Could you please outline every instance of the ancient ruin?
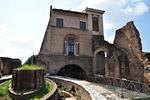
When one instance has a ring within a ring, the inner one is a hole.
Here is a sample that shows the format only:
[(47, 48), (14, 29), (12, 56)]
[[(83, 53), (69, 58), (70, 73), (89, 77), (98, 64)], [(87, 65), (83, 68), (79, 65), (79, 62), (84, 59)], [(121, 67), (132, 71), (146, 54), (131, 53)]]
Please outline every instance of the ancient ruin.
[(143, 54), (143, 58), (144, 70), (145, 68), (144, 73), (144, 82), (150, 84), (150, 53), (148, 52), (146, 53), (145, 51)]
[[(9, 86), (9, 95), (11, 99), (16, 100), (24, 100), (35, 99), (34, 97), (38, 95), (39, 97), (37, 99), (40, 98), (42, 100), (55, 100), (56, 98), (56, 91), (57, 87), (56, 83), (55, 83), (51, 80), (50, 79), (46, 79), (44, 78), (45, 74), (45, 70), (41, 67), (34, 65), (24, 65), (18, 68), (14, 69), (13, 70), (12, 77), (12, 81), (10, 85)], [(42, 95), (40, 94), (45, 93)]]
[(3, 75), (13, 74), (12, 73), (12, 71), (13, 69), (18, 67), (21, 66), (21, 60), (17, 59), (14, 59), (6, 57), (0, 57), (0, 76)]
[(144, 70), (143, 57), (141, 40), (137, 29), (132, 21), (127, 23), (128, 24), (116, 31), (116, 35), (113, 44), (110, 43), (104, 40), (103, 25), (103, 15), (105, 11), (91, 8), (86, 8), (83, 12), (69, 11), (71, 10), (54, 9), (51, 5), (50, 13), (50, 17), (40, 51), (37, 57), (37, 64), (46, 68), (48, 73), (56, 75), (68, 76), (71, 77), (85, 79), (86, 75), (93, 74), (91, 75), (97, 74), (110, 77), (133, 80), (141, 82), (143, 81), (144, 74)]

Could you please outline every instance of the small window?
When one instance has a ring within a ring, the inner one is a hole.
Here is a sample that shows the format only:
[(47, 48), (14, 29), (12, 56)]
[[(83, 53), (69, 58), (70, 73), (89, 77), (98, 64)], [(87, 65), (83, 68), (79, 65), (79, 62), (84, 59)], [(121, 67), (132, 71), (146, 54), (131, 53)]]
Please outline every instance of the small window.
[(80, 29), (82, 30), (86, 30), (86, 22), (80, 21)]
[(63, 26), (63, 19), (59, 18), (57, 18), (56, 21), (56, 25), (58, 28), (62, 28)]
[(99, 29), (98, 18), (97, 17), (93, 17), (93, 31), (97, 31), (98, 33)]

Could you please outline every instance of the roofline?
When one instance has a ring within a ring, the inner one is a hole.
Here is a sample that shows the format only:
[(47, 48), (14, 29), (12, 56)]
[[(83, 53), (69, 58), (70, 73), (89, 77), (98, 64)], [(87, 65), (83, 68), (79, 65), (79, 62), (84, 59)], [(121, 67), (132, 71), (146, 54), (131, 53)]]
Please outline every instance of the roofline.
[(89, 8), (87, 7), (85, 10), (85, 12), (89, 12), (87, 11), (97, 13), (104, 14), (104, 12), (106, 11), (97, 9)]
[(59, 9), (53, 8), (52, 11), (60, 11), (70, 13), (74, 13), (78, 14), (89, 15), (87, 13), (83, 12), (73, 11), (69, 10)]

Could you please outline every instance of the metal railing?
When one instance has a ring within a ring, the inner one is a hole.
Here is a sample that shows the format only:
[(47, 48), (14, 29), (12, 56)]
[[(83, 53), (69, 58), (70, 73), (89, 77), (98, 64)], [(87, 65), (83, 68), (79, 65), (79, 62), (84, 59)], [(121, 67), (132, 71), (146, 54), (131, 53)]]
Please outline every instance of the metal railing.
[(88, 75), (87, 77), (88, 81), (89, 81), (102, 84), (109, 85), (117, 87), (123, 88), (134, 91), (138, 93), (143, 93), (149, 95), (150, 95), (150, 84), (141, 83), (136, 81), (129, 80), (123, 79), (119, 79), (110, 77), (106, 77), (99, 75)]

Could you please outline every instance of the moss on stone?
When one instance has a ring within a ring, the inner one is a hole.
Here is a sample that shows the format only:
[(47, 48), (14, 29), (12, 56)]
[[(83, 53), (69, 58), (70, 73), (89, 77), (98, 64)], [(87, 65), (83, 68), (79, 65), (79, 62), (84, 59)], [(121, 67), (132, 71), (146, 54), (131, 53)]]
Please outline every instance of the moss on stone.
[(43, 68), (36, 65), (24, 65), (16, 69), (23, 70), (36, 70), (41, 69)]

